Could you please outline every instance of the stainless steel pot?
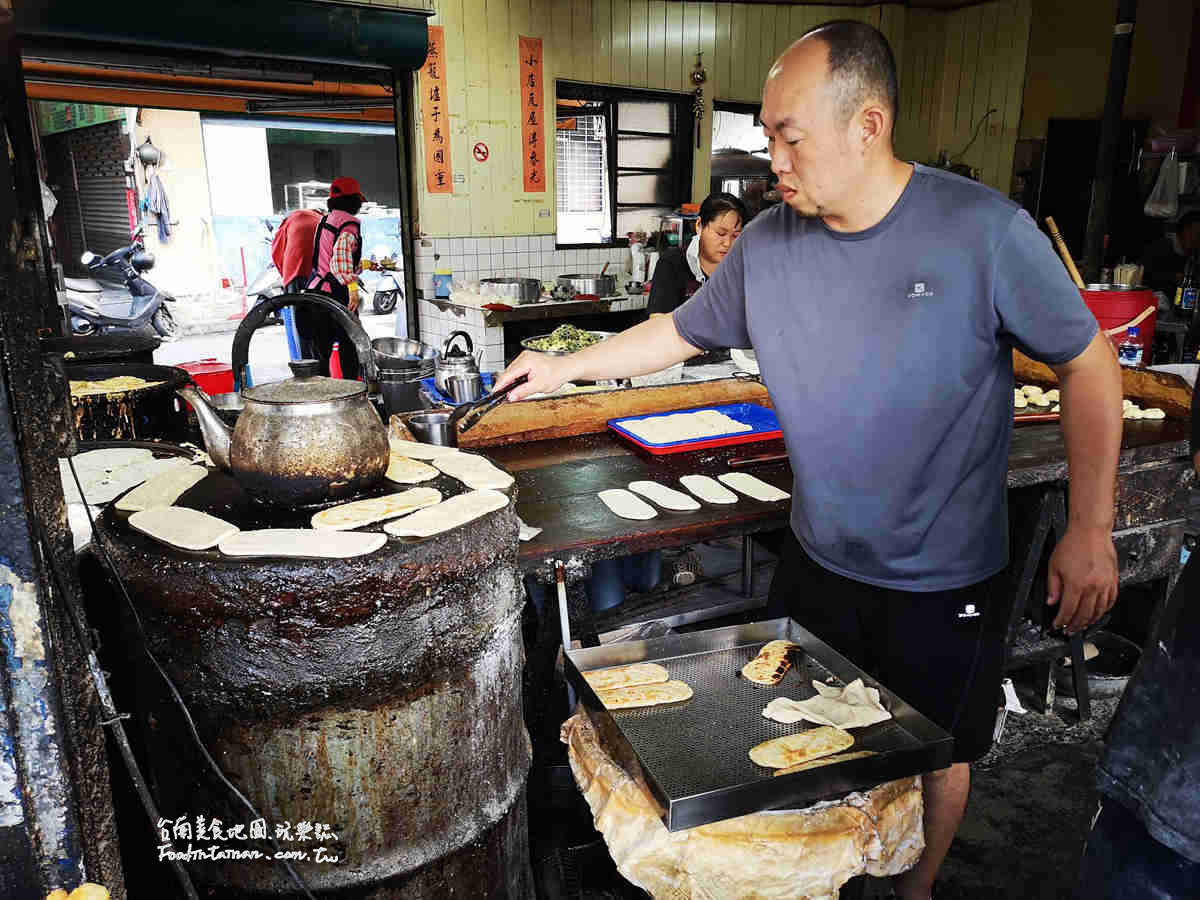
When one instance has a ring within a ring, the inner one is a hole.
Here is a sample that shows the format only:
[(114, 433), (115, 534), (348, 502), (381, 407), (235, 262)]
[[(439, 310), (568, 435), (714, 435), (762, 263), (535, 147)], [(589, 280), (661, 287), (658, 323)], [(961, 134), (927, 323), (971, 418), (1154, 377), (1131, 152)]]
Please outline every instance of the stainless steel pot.
[(587, 294), (599, 297), (610, 297), (616, 295), (616, 278), (612, 275), (578, 274), (566, 274), (558, 276), (557, 283), (570, 285), (577, 294)]
[(501, 278), (488, 278), (480, 280), (480, 292), (482, 296), (494, 298), (501, 301), (519, 304), (527, 304), (539, 302), (543, 285), (539, 279), (529, 278)]

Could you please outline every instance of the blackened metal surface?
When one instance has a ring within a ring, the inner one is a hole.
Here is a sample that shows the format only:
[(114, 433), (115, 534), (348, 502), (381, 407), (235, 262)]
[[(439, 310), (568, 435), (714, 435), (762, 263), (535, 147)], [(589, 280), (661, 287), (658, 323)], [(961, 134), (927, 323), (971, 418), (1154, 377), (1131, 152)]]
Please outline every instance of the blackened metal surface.
[[(152, 648), (174, 678), (215, 758), (269, 821), (321, 821), (332, 825), (340, 838), (329, 850), (343, 861), (335, 866), (303, 861), (296, 867), (317, 888), (379, 898), (421, 896), (405, 884), (452, 884), (467, 869), (479, 884), (478, 859), (520, 857), (520, 867), (496, 875), (504, 891), (463, 896), (528, 896), (528, 891), (504, 892), (528, 884), (525, 851), (500, 845), (511, 837), (525, 847), (524, 812), (510, 814), (521, 795), (531, 755), (521, 711), (522, 646), (519, 625), (523, 596), (515, 565), (517, 521), (510, 507), (433, 540), (415, 542), (392, 541), (374, 554), (348, 560), (230, 560), (216, 554), (176, 551), (133, 533), (110, 508), (98, 526), (137, 605)], [(249, 821), (206, 774), (157, 678), (149, 671), (139, 678), (138, 703), (147, 727), (151, 763), (157, 770), (165, 815), (217, 815), (227, 822)], [(264, 863), (227, 861), (201, 869), (209, 883), (281, 893), (292, 889), (279, 871)], [(230, 500), (228, 475), (209, 473), (208, 492), (186, 493), (178, 502), (199, 508)], [(299, 515), (296, 511), (273, 513), (245, 497), (235, 511), (245, 515)]]
[[(125, 898), (97, 697), (85, 669), (82, 650), (68, 619), (68, 608), (81, 609), (56, 457), (60, 434), (70, 426), (51, 411), (52, 389), (38, 347), (38, 333), (51, 334), (62, 318), (50, 285), (50, 269), (33, 140), (10, 7), (0, 6), (0, 159), (0, 231), (5, 237), (0, 253), (0, 574), (0, 629), (5, 633), (0, 645), (0, 751), (0, 883), (0, 896), (26, 897), (57, 886), (75, 887), (85, 876), (107, 885), (117, 900)], [(58, 569), (61, 590), (52, 587), (47, 566)]]
[(189, 373), (176, 367), (125, 363), (75, 365), (68, 363), (65, 367), (68, 378), (73, 381), (97, 381), (120, 376), (136, 377), (152, 383), (146, 387), (106, 394), (71, 396), (77, 438), (83, 441), (134, 439), (149, 440), (183, 441), (188, 438), (187, 414), (182, 402), (175, 397), (174, 390), (189, 380)]
[(74, 363), (130, 363), (153, 364), (153, 351), (161, 345), (161, 339), (152, 333), (132, 332), (125, 334), (44, 337), (40, 339), (41, 350), (46, 353), (73, 354)]

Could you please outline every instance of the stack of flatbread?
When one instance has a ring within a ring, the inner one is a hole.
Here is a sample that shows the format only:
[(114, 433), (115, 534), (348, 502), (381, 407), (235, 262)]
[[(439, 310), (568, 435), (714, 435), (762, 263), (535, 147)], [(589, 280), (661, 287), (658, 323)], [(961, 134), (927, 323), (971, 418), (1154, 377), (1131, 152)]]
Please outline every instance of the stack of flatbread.
[(659, 444), (749, 432), (753, 430), (752, 426), (743, 423), (715, 410), (710, 409), (664, 416), (656, 416), (620, 422), (621, 427), (648, 443)]
[(793, 724), (801, 720), (845, 729), (869, 726), (893, 718), (881, 703), (878, 690), (864, 685), (861, 679), (856, 679), (842, 689), (814, 680), (812, 684), (819, 694), (807, 700), (797, 701), (786, 698), (776, 698), (769, 703), (762, 713), (764, 717), (786, 724)]
[(652, 706), (686, 700), (693, 696), (692, 688), (683, 681), (669, 679), (669, 673), (664, 667), (653, 663), (639, 663), (631, 665), (597, 670), (583, 673), (585, 679), (592, 686), (605, 708), (612, 710)]
[(746, 679), (758, 684), (770, 686), (779, 684), (792, 664), (789, 658), (789, 652), (800, 648), (796, 644), (783, 640), (776, 640), (764, 645), (757, 656), (742, 668), (741, 673)]

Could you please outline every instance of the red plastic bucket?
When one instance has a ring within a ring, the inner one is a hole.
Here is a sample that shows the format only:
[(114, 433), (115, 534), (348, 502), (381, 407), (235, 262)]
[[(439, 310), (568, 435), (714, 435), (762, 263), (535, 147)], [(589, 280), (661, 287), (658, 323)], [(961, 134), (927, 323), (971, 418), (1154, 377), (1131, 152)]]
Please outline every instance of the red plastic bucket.
[(190, 362), (179, 363), (178, 367), (188, 372), (197, 386), (210, 395), (233, 392), (233, 378), (231, 364), (223, 363), (212, 357)]
[[(1108, 285), (1093, 284), (1081, 292), (1082, 297), (1103, 330), (1119, 327), (1134, 319), (1149, 307), (1153, 311), (1136, 326), (1139, 330), (1139, 341), (1143, 347), (1143, 365), (1149, 365), (1151, 361), (1156, 323), (1157, 300), (1151, 290), (1127, 290)], [(1127, 337), (1122, 333), (1112, 337), (1114, 344), (1119, 343)]]

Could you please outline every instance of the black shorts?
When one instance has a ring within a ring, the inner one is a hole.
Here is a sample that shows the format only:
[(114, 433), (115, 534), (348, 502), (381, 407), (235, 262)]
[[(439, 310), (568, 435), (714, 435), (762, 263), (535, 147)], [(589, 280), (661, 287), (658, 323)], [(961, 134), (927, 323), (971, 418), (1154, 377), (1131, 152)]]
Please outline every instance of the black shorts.
[(890, 690), (954, 736), (954, 762), (969, 762), (983, 756), (991, 746), (1001, 689), (1003, 654), (1011, 600), (1005, 588), (1008, 582), (1003, 572), (979, 583), (955, 590), (921, 593), (873, 586), (826, 570), (811, 559), (788, 528), (769, 596), (768, 614), (772, 617), (788, 616), (877, 679)]

